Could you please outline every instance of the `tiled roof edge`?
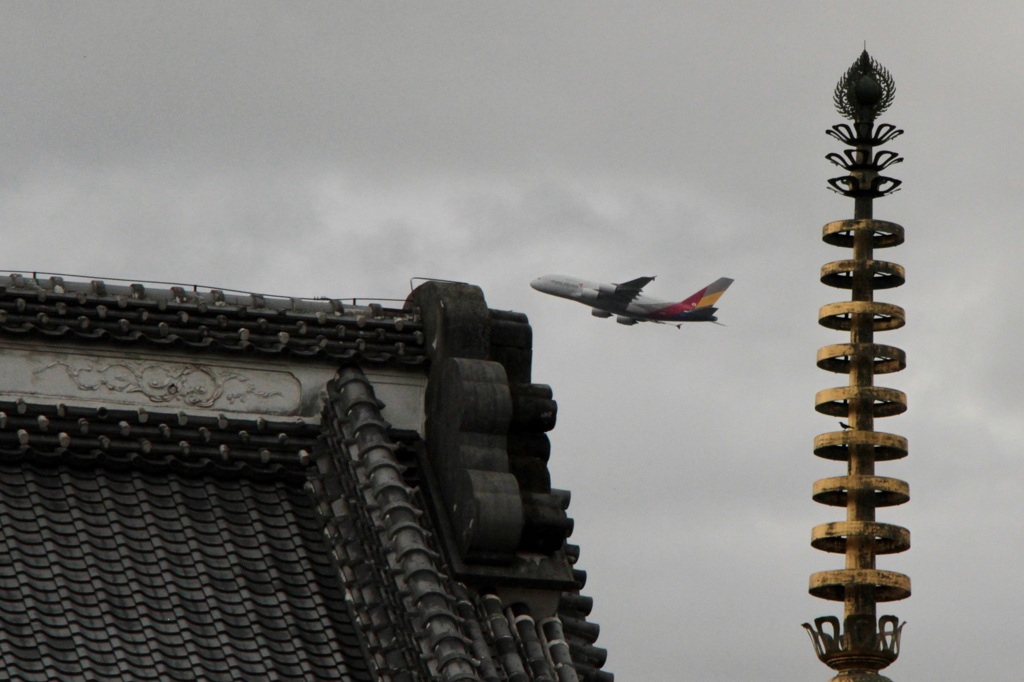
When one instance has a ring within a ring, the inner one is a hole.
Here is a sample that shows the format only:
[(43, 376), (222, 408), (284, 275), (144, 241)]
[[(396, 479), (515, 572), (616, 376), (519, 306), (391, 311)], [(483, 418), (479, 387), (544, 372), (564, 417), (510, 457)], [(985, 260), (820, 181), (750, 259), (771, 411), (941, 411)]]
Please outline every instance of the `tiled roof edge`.
[(423, 513), (414, 500), (412, 491), (403, 481), (400, 464), (394, 456), (395, 445), (388, 437), (388, 425), (380, 414), (381, 406), (368, 379), (357, 367), (345, 367), (328, 386), (329, 397), (324, 422), (327, 441), (344, 441), (349, 447), (331, 448), (342, 456), (356, 449), (349, 465), (358, 478), (364, 498), (372, 509), (372, 521), (381, 540), (394, 556), (393, 576), (403, 587), (407, 610), (418, 625), (414, 630), (421, 651), (436, 668), (437, 679), (447, 682), (479, 681), (470, 640), (462, 631), (455, 606), (457, 599), (448, 588), (438, 556), (428, 541), (429, 532), (420, 520)]
[(220, 307), (242, 307), (264, 310), (312, 313), (322, 312), (328, 314), (349, 311), (353, 313), (369, 313), (376, 309), (387, 309), (380, 303), (401, 303), (403, 299), (392, 299), (372, 297), (296, 297), (229, 289), (206, 285), (95, 277), (82, 275), (0, 270), (0, 285), (10, 289), (59, 294), (83, 294), (90, 297), (107, 298), (124, 297), (128, 299), (175, 303), (205, 304)]
[(219, 289), (202, 292), (174, 286), (169, 289), (147, 289), (143, 284), (109, 285), (100, 280), (68, 282), (59, 276), (41, 279), (15, 273), (0, 279), (0, 337), (15, 339), (32, 338), (55, 342), (128, 344), (174, 351), (272, 354), (302, 360), (362, 361), (410, 366), (424, 363), (422, 323), (414, 310), (384, 308), (379, 302), (353, 307), (337, 299), (303, 299), (267, 296), (260, 294), (229, 295)]
[(180, 413), (140, 410), (74, 407), (34, 404), (19, 399), (15, 401), (0, 401), (0, 458), (9, 461), (29, 460), (51, 464), (64, 463), (80, 467), (128, 468), (153, 471), (171, 470), (188, 475), (208, 474), (224, 476), (287, 477), (299, 482), (305, 479), (317, 435), (313, 428), (299, 421), (275, 421), (229, 418), (223, 415), (200, 417)]

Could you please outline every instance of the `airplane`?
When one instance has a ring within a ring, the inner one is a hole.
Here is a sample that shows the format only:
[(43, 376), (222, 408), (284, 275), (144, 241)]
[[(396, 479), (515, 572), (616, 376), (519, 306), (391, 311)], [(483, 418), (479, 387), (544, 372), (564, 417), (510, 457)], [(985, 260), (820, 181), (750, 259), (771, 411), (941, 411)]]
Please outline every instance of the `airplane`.
[(593, 316), (601, 318), (615, 317), (618, 324), (633, 325), (639, 322), (651, 322), (675, 325), (680, 328), (682, 322), (717, 322), (714, 305), (734, 280), (726, 277), (721, 278), (679, 302), (657, 300), (642, 294), (642, 289), (656, 277), (641, 277), (619, 284), (604, 284), (561, 275), (546, 275), (534, 279), (529, 285), (540, 292), (579, 302), (591, 307)]

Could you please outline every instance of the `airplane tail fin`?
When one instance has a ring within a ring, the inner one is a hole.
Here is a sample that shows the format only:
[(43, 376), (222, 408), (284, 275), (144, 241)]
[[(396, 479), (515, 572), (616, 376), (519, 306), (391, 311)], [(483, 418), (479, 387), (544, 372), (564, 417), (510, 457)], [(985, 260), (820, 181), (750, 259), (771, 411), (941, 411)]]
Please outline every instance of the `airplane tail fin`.
[(658, 321), (716, 321), (715, 313), (717, 309), (714, 305), (734, 280), (730, 278), (723, 277), (714, 282), (683, 300), (651, 313), (651, 319)]
[(725, 277), (718, 279), (714, 282), (680, 302), (684, 309), (692, 309), (713, 306), (735, 280)]

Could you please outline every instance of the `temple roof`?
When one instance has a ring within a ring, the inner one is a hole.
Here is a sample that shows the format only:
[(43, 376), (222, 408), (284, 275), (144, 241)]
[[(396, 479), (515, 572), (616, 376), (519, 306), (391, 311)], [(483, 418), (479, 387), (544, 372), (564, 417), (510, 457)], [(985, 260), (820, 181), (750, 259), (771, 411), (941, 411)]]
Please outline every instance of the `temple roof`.
[[(580, 594), (587, 576), (576, 567), (580, 549), (569, 543), (568, 493), (550, 488), (546, 431), (555, 424), (549, 388), (528, 383), (530, 330), (523, 315), (484, 310), (485, 321), (463, 313), (443, 324), (485, 325), (483, 359), (466, 360), (454, 340), (429, 344), (438, 324), (416, 307), (432, 300), (422, 296), (397, 309), (312, 300), (33, 278), (11, 275), (0, 296), (0, 433), (0, 664), (27, 679), (132, 679), (457, 680), (612, 680), (602, 668), (607, 654), (595, 645), (600, 628), (587, 620), (593, 601)], [(443, 453), (445, 427), (430, 417), (465, 390), (440, 367), (500, 367), (494, 387), (511, 392), (508, 417), (499, 422), (499, 470), (466, 472), (502, 482), (523, 517), (492, 517), (526, 521), (499, 554), (462, 549), (448, 476), (466, 464)], [(274, 372), (292, 371), (300, 387), (288, 401), (260, 387), (269, 363)], [(233, 363), (226, 391), (218, 363)], [(475, 293), (463, 287), (448, 308)], [(451, 296), (443, 286), (429, 295)], [(450, 358), (429, 348), (447, 347)]]

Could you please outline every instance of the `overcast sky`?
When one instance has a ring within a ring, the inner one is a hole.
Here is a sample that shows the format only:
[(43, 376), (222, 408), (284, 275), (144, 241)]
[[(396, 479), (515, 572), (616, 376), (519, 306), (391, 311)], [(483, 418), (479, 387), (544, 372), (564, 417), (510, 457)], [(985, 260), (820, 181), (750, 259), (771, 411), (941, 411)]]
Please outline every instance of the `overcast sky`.
[[(879, 567), (909, 574), (914, 596), (878, 609), (906, 620), (901, 658), (886, 672), (893, 680), (966, 679), (1018, 682), (1023, 659), (1018, 634), (1024, 595), (1024, 362), (1020, 358), (1024, 177), (1024, 6), (1008, 2), (754, 2), (742, 2), (0, 3), (0, 218), (5, 242), (0, 268), (193, 283), (295, 296), (404, 298), (415, 275), (468, 281), (483, 287), (490, 307), (527, 312), (535, 329), (534, 381), (551, 385), (560, 404), (551, 463), (555, 487), (571, 489), (576, 532), (610, 670), (621, 680), (828, 680), (800, 624), (843, 609), (806, 594), (811, 572), (841, 568), (843, 559), (809, 547), (811, 527), (845, 515), (810, 500), (813, 481), (845, 473), (843, 464), (814, 458), (812, 437), (838, 426), (813, 410), (814, 394), (847, 381), (815, 367), (816, 350), (844, 336), (817, 326), (818, 307), (849, 297), (818, 282), (819, 267), (850, 253), (820, 242), (822, 224), (852, 216), (854, 202), (827, 191), (826, 179), (842, 173), (823, 158), (844, 148), (824, 131), (842, 120), (831, 104), (833, 87), (865, 46), (896, 78), (896, 101), (884, 118), (907, 132), (888, 146), (907, 159), (890, 170), (904, 189), (876, 203), (875, 216), (904, 225), (907, 243), (878, 255), (907, 267), (907, 285), (878, 297), (907, 308), (908, 326), (877, 339), (908, 351), (908, 368), (877, 383), (907, 391), (910, 410), (876, 426), (910, 438), (910, 457), (877, 468), (912, 485), (909, 504), (879, 511), (879, 519), (910, 528), (914, 546), (905, 554), (880, 558)], [(677, 301), (722, 275), (737, 280), (720, 302), (721, 325), (623, 327), (529, 288), (530, 279), (549, 272), (614, 282), (657, 274), (647, 292)]]

